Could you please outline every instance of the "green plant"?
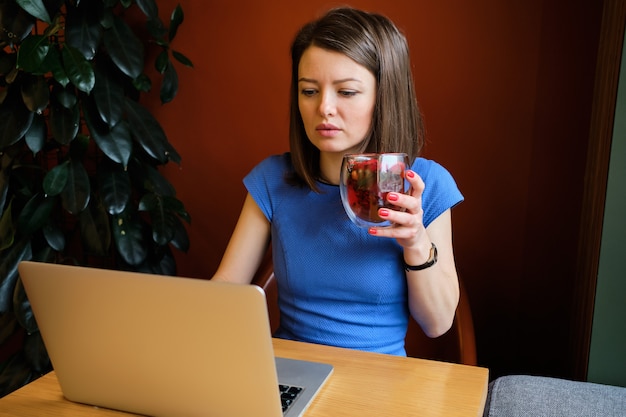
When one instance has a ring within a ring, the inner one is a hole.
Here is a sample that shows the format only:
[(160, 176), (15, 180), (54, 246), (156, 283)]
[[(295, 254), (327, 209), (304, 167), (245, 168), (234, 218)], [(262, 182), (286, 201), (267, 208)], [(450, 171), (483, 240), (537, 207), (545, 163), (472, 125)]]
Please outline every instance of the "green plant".
[[(163, 104), (172, 101), (178, 90), (178, 78), (173, 61), (192, 67), (191, 61), (170, 46), (184, 17), (180, 5), (172, 12), (168, 27), (160, 20), (156, 0), (0, 0), (0, 174), (0, 397), (51, 368), (18, 275), (17, 266), (20, 261), (30, 259), (46, 262), (69, 263), (174, 275), (176, 266), (171, 247), (187, 252), (189, 243), (184, 223), (191, 220), (172, 186), (159, 172), (158, 167), (169, 162), (180, 163), (180, 157), (153, 116), (139, 101), (141, 93), (151, 90), (151, 81), (144, 71), (154, 61), (154, 67), (161, 76), (160, 99)], [(3, 345), (23, 346), (18, 352), (2, 360)]]

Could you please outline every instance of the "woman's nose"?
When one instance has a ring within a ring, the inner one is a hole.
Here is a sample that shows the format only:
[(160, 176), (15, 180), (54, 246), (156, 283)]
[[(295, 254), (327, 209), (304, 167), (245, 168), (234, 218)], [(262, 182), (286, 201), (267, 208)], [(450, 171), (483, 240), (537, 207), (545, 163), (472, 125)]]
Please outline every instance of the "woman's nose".
[(331, 117), (336, 115), (336, 103), (335, 99), (332, 94), (324, 93), (320, 95), (321, 99), (319, 109), (320, 115), (323, 117)]

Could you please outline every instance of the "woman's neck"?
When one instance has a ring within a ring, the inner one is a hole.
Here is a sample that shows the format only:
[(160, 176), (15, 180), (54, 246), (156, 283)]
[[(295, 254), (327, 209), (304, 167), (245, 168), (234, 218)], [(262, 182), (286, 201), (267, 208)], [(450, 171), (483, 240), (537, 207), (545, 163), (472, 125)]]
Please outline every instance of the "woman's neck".
[(320, 153), (320, 173), (322, 181), (331, 184), (338, 185), (340, 180), (340, 173), (343, 156), (343, 154), (335, 153)]

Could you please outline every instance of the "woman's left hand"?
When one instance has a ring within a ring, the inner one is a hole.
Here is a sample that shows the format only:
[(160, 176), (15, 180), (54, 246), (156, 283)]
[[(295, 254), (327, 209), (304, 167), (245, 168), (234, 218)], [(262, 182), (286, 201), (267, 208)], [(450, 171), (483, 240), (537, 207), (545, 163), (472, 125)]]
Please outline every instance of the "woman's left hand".
[(405, 177), (410, 184), (410, 188), (408, 194), (394, 193), (387, 194), (387, 201), (401, 210), (395, 210), (387, 208), (383, 208), (379, 209), (378, 213), (380, 217), (393, 223), (391, 227), (372, 227), (368, 230), (371, 235), (385, 237), (396, 238), (399, 244), (404, 247), (405, 251), (417, 250), (420, 253), (425, 250), (429, 252), (431, 244), (423, 223), (422, 195), (425, 186), (423, 181), (419, 175), (410, 169), (405, 172)]

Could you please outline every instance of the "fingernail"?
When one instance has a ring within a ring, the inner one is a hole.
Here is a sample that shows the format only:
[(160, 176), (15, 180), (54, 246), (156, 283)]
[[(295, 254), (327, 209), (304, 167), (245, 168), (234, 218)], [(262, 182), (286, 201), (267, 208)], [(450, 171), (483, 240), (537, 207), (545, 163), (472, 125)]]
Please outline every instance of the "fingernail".
[(387, 197), (388, 200), (391, 201), (397, 201), (399, 198), (398, 194), (394, 193), (389, 193)]
[(406, 176), (410, 177), (408, 178), (413, 178), (415, 177), (415, 173), (411, 170), (407, 170), (409, 171), (406, 171)]
[(382, 217), (387, 217), (389, 214), (389, 210), (385, 209), (380, 209), (379, 211), (379, 215)]
[(371, 235), (375, 235), (377, 234), (377, 230), (374, 228), (372, 227), (368, 229), (368, 233)]

